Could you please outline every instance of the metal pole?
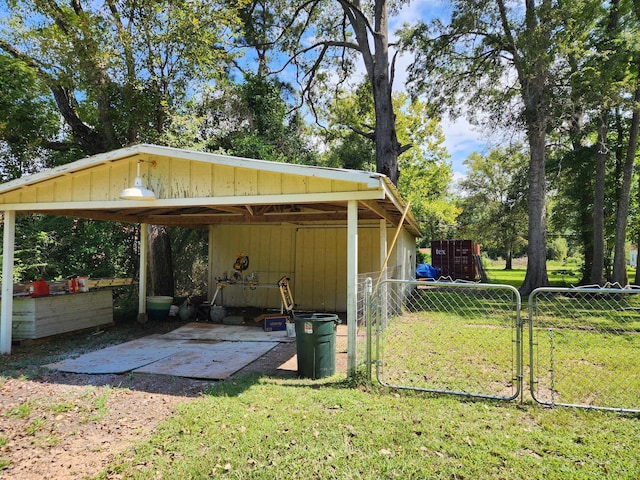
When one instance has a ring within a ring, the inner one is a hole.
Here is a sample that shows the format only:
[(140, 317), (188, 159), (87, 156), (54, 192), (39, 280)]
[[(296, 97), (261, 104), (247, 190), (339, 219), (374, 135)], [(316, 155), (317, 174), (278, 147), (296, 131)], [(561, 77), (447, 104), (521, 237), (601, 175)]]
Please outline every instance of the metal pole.
[(373, 293), (373, 281), (371, 277), (367, 277), (365, 281), (365, 314), (367, 329), (367, 378), (370, 383), (372, 380), (372, 323), (372, 308), (371, 310)]

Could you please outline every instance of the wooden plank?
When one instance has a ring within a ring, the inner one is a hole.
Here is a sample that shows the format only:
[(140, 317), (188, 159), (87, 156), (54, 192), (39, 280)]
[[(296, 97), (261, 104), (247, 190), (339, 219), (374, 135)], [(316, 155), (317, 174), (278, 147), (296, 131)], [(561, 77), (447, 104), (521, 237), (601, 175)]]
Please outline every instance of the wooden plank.
[(54, 182), (54, 201), (59, 202), (70, 202), (72, 199), (73, 186), (72, 185), (72, 176), (66, 177), (58, 177)]
[(44, 366), (49, 369), (75, 373), (100, 374), (107, 374), (111, 373), (118, 374), (129, 372), (148, 364), (162, 359), (179, 352), (184, 347), (183, 342), (163, 339), (161, 335), (153, 335), (85, 354), (78, 357), (68, 359)]
[(235, 170), (233, 167), (221, 165), (215, 165), (213, 171), (213, 179), (212, 192), (214, 197), (231, 196), (235, 195)]
[(282, 194), (293, 194), (306, 193), (307, 187), (307, 177), (302, 176), (294, 175), (283, 174), (281, 185), (282, 185)]
[(109, 165), (109, 175), (108, 179), (109, 183), (109, 191), (108, 198), (118, 199), (121, 191), (126, 188), (133, 186), (136, 173), (136, 162), (132, 161), (126, 162), (118, 162)]
[(170, 176), (166, 178), (170, 181), (169, 196), (172, 198), (189, 198), (194, 196), (192, 192), (191, 181), (191, 171), (190, 167), (192, 162), (186, 160), (174, 158), (170, 163)]
[(192, 341), (181, 343), (182, 347), (180, 351), (170, 356), (146, 365), (135, 370), (134, 373), (160, 374), (202, 379), (225, 379), (260, 357), (276, 346), (276, 342), (239, 342), (201, 343)]
[(258, 191), (258, 180), (257, 171), (248, 169), (238, 168), (235, 172), (235, 196), (257, 195)]
[(91, 183), (92, 176), (90, 171), (83, 171), (85, 172), (80, 172), (71, 177), (73, 188), (72, 186), (71, 201), (87, 201), (92, 200), (91, 195), (92, 181)]
[(51, 295), (44, 297), (15, 297), (13, 304), (13, 322), (12, 335), (14, 340), (32, 339), (46, 337), (67, 332), (105, 325), (113, 323), (112, 290), (97, 290), (84, 293), (71, 294)]
[(201, 162), (193, 162), (191, 166), (191, 181), (192, 189), (191, 196), (199, 198), (212, 196), (212, 166), (209, 164)]
[(295, 286), (294, 295), (295, 301), (299, 309), (308, 309), (312, 307), (311, 290), (312, 283), (311, 272), (311, 267), (309, 259), (309, 250), (313, 248), (313, 237), (311, 237), (309, 229), (299, 228), (296, 233), (295, 242)]
[[(91, 200), (94, 201), (105, 201), (111, 199), (110, 192), (110, 165), (100, 165), (90, 170)], [(119, 195), (118, 191), (115, 195)], [(118, 198), (117, 196), (113, 198)]]
[(332, 180), (323, 178), (313, 177), (308, 177), (308, 189), (307, 191), (311, 193), (332, 192)]
[(222, 341), (264, 342), (279, 342), (288, 343), (296, 340), (294, 338), (286, 336), (286, 331), (280, 331), (266, 332), (261, 328), (254, 326), (227, 325), (195, 322), (191, 322), (168, 333), (163, 335), (164, 338), (178, 340)]
[(282, 174), (276, 172), (258, 171), (258, 195), (267, 195), (278, 194), (282, 193), (282, 188), (281, 184), (282, 178)]
[(325, 297), (324, 301), (327, 307), (322, 311), (338, 311), (337, 306), (342, 295), (342, 291), (338, 290), (339, 286), (338, 282), (333, 280), (334, 277), (339, 276), (340, 272), (344, 267), (343, 259), (340, 257), (339, 253), (342, 249), (343, 239), (346, 239), (346, 233), (344, 229), (333, 229), (328, 232), (331, 233), (329, 247), (334, 254), (328, 255), (324, 254), (324, 282), (328, 287), (325, 291)]

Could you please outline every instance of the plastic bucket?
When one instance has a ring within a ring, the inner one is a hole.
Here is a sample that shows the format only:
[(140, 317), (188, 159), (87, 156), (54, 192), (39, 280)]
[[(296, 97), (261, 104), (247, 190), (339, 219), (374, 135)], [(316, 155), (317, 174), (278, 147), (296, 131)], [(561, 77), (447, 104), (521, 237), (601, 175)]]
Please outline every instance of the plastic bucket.
[(226, 310), (224, 306), (218, 306), (214, 305), (210, 307), (209, 317), (210, 315), (210, 320), (215, 323), (221, 323), (223, 319), (226, 315)]
[(148, 296), (146, 299), (146, 306), (148, 318), (151, 320), (161, 321), (166, 319), (169, 313), (173, 298), (169, 296)]
[(306, 378), (317, 379), (333, 375), (335, 371), (335, 354), (337, 325), (341, 322), (337, 315), (329, 314), (316, 313), (312, 314), (295, 316), (295, 325), (298, 371), (299, 376)]

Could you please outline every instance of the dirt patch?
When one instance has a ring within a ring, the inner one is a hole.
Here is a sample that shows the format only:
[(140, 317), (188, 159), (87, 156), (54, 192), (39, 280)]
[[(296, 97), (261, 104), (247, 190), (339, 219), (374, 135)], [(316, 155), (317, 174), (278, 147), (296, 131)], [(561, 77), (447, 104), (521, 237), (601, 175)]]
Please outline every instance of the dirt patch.
[[(100, 331), (78, 333), (28, 345), (14, 346), (11, 355), (0, 356), (0, 478), (25, 479), (55, 478), (60, 479), (76, 479), (92, 477), (100, 472), (116, 455), (149, 436), (163, 420), (174, 413), (177, 405), (198, 398), (217, 382), (169, 376), (141, 374), (105, 375), (72, 374), (47, 370), (40, 367), (65, 358), (155, 333), (165, 333), (181, 326), (182, 322), (168, 321), (145, 325), (144, 330), (135, 324), (121, 325)], [(282, 343), (235, 374), (231, 379), (248, 374), (294, 378), (297, 372), (296, 343)], [(336, 372), (346, 374), (346, 326), (340, 326), (337, 340)]]

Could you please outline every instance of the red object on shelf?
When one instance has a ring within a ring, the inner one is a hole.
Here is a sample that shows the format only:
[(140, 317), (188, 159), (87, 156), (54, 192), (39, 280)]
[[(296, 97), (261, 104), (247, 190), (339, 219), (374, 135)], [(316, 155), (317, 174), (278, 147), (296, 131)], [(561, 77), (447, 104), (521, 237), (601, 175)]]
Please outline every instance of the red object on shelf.
[(40, 278), (37, 281), (30, 283), (29, 290), (29, 296), (36, 297), (45, 296), (49, 295), (49, 287), (47, 283), (44, 279)]

